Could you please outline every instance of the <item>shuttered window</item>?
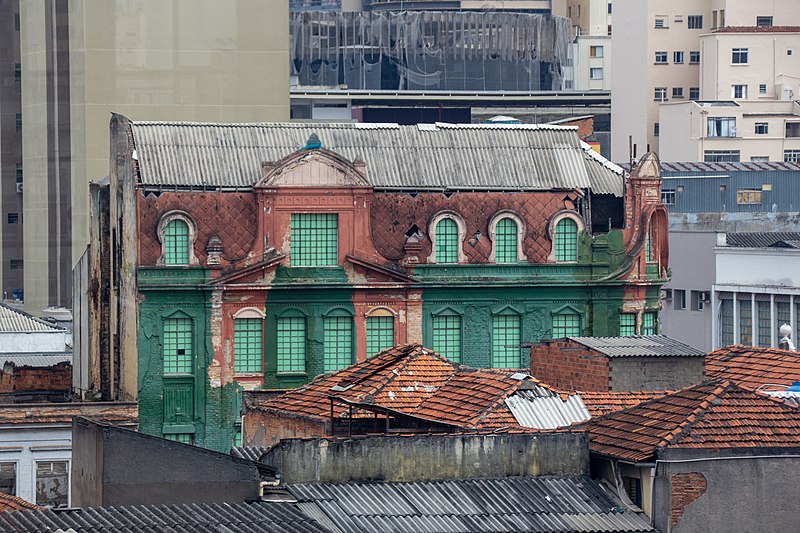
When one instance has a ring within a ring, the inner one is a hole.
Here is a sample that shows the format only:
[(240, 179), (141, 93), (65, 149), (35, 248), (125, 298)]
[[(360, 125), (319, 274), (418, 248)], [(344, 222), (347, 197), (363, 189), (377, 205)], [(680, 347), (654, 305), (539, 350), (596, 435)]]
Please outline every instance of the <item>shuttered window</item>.
[(262, 368), (262, 357), (263, 321), (258, 318), (240, 318), (234, 320), (234, 367), (236, 373), (245, 372), (261, 372)]
[(394, 316), (369, 316), (366, 321), (366, 339), (367, 357), (371, 357), (378, 353), (394, 346)]
[(192, 373), (192, 320), (189, 318), (172, 318), (164, 320), (164, 326), (163, 365), (165, 374), (180, 373)]
[(189, 228), (187, 223), (181, 220), (176, 219), (169, 222), (164, 229), (164, 260), (166, 265), (185, 265), (189, 263)]
[(518, 228), (516, 222), (510, 218), (503, 218), (496, 224), (495, 233), (496, 245), (495, 254), (495, 261), (498, 263), (509, 263), (516, 262), (518, 258), (517, 243), (518, 245)]

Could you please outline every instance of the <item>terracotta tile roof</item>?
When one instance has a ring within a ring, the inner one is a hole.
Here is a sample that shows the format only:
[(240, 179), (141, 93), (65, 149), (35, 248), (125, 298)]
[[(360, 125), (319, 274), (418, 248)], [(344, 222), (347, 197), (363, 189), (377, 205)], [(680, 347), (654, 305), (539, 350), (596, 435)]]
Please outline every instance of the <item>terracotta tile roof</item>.
[(635, 406), (645, 401), (662, 397), (673, 391), (657, 391), (619, 391), (579, 392), (580, 395), (590, 414), (594, 418), (616, 411)]
[(716, 450), (735, 448), (770, 447), (800, 447), (800, 409), (759, 393), (744, 389), (727, 380), (705, 382), (590, 421), (580, 427), (588, 428), (591, 452), (626, 460), (641, 461), (652, 459), (659, 448), (698, 448)]
[(14, 496), (0, 492), (0, 512), (9, 511), (40, 510), (44, 510), (44, 508), (29, 502), (17, 496)]
[(0, 425), (21, 424), (70, 424), (75, 416), (87, 416), (107, 422), (118, 423), (136, 423), (138, 419), (138, 404), (134, 403), (110, 402), (97, 402), (95, 403), (54, 403), (32, 404), (17, 404), (0, 406)]
[(713, 33), (800, 33), (800, 26), (727, 26), (713, 30)]
[(708, 379), (728, 379), (745, 388), (755, 390), (761, 386), (767, 384), (783, 385), (790, 386), (793, 382), (800, 381), (800, 352), (795, 352), (773, 348), (766, 348), (738, 345), (733, 345), (713, 351), (705, 358), (705, 374)]

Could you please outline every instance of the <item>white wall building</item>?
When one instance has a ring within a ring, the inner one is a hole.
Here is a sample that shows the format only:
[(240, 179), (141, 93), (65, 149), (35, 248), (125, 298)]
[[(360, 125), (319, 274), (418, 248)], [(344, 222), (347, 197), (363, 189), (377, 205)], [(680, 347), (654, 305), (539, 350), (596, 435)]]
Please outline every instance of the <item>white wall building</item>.
[(64, 352), (71, 349), (71, 332), (63, 328), (51, 324), (0, 302), (0, 354), (45, 353)]
[(573, 86), (565, 89), (588, 90), (611, 90), (611, 49), (612, 17), (613, 5), (610, 0), (567, 0), (567, 16), (573, 20), (573, 30), (576, 37), (573, 43), (573, 66), (572, 77)]

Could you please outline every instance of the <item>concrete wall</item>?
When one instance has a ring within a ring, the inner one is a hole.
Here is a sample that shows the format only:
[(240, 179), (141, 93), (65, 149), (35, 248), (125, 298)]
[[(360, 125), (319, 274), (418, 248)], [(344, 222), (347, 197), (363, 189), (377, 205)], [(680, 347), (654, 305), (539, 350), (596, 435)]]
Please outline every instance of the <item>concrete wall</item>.
[(76, 418), (73, 423), (72, 505), (77, 507), (227, 502), (242, 502), (258, 497), (261, 478), (255, 463), (220, 453), (143, 434), (129, 430), (95, 422), (85, 418)]
[[(722, 453), (700, 450), (667, 450), (659, 456), (658, 472), (654, 487), (655, 504), (654, 513), (654, 526), (661, 531), (675, 533), (747, 531), (793, 531), (797, 529), (797, 512), (800, 499), (800, 486), (797, 482), (797, 473), (800, 469), (800, 448), (769, 449), (759, 448), (750, 450), (727, 450)], [(670, 463), (672, 462), (693, 459), (737, 456), (737, 459)], [(795, 457), (764, 457), (792, 453)]]
[(704, 363), (704, 357), (620, 357), (611, 359), (609, 383), (609, 390), (616, 391), (647, 390), (678, 389), (701, 382), (703, 377)]
[(366, 481), (417, 481), (467, 478), (552, 475), (580, 475), (588, 473), (589, 462), (587, 434), (578, 432), (570, 433), (528, 434), (385, 436), (334, 440), (326, 439), (284, 440), (267, 452), (264, 462), (276, 467), (287, 483)]
[(67, 331), (51, 330), (53, 331), (25, 332), (0, 332), (0, 354), (5, 353), (31, 353), (54, 352), (64, 352), (67, 348)]
[(730, 247), (719, 247), (715, 249), (716, 255), (716, 283), (731, 285), (763, 285), (781, 287), (800, 287), (800, 271), (796, 267), (800, 259), (800, 251), (792, 249), (772, 248), (764, 248), (754, 249)]

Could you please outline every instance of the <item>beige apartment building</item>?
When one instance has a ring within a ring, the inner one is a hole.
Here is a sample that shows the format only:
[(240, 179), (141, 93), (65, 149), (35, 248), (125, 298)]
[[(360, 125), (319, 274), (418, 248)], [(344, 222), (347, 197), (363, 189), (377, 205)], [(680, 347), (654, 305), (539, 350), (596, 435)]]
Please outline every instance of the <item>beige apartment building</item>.
[(612, 17), (613, 5), (611, 0), (567, 0), (566, 8), (568, 17), (572, 19), (575, 38), (573, 49), (572, 86), (565, 87), (566, 89), (587, 90), (611, 90), (612, 69), (611, 65)]
[[(289, 119), (289, 46), (288, 3), (283, 0), (71, 0), (67, 2), (21, 2), (12, 4), (19, 21), (16, 37), (20, 49), (22, 166), (24, 173), (23, 216), (25, 309), (38, 314), (46, 305), (70, 305), (71, 267), (78, 261), (88, 242), (88, 182), (106, 177), (109, 166), (109, 119), (113, 111), (138, 120), (237, 122), (284, 121)], [(13, 243), (2, 242), (3, 252)]]

